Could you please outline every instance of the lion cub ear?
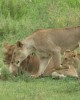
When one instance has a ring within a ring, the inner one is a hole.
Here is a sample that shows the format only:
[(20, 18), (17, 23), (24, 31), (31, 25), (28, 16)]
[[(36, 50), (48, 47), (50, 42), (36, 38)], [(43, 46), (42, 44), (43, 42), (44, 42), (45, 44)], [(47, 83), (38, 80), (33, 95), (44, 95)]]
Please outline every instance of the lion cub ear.
[(3, 46), (3, 48), (7, 49), (9, 47), (9, 43), (4, 43)]
[(19, 41), (17, 41), (17, 47), (22, 48), (23, 46), (23, 44)]
[(9, 44), (8, 43), (4, 43), (3, 45), (3, 49), (2, 49), (4, 53), (6, 53), (9, 47)]
[(66, 50), (63, 55), (65, 56), (71, 52), (70, 50)]

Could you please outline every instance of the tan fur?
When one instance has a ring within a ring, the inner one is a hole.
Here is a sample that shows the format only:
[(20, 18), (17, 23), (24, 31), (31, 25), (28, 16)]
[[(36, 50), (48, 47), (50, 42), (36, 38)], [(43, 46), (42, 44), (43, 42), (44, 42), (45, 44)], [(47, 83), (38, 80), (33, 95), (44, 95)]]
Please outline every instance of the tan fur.
[[(52, 60), (50, 61), (49, 66), (46, 68), (46, 70), (44, 71), (43, 76), (49, 76), (49, 75), (52, 75), (53, 72), (56, 72), (59, 73), (61, 75), (62, 74), (66, 76), (73, 76), (73, 77), (78, 77), (78, 75), (76, 69), (74, 68), (75, 64), (72, 64), (73, 60), (72, 58), (70, 58), (71, 56), (68, 56), (68, 59), (67, 60), (65, 60), (65, 56), (63, 57), (63, 63), (62, 64), (63, 64), (64, 68), (63, 69), (56, 70), (55, 65), (53, 65), (54, 64)], [(70, 67), (68, 69), (65, 69), (66, 64), (67, 65), (67, 67)], [(69, 63), (66, 63), (69, 62)], [(68, 65), (67, 64), (68, 64)], [(54, 66), (54, 67), (53, 67)]]
[[(18, 66), (19, 67), (22, 61), (28, 56), (32, 53), (34, 52), (39, 56), (40, 60), (40, 64), (39, 71), (36, 76), (38, 77), (39, 76), (42, 74), (43, 74), (44, 71), (48, 65), (51, 58), (52, 57), (55, 64), (56, 68), (57, 69), (61, 67), (61, 53), (63, 53), (67, 50), (70, 49), (68, 50), (73, 50), (79, 46), (78, 42), (80, 41), (80, 26), (78, 27), (68, 28), (58, 29), (54, 29), (40, 30), (35, 32), (30, 36), (26, 38), (21, 42), (17, 42), (17, 46), (14, 51), (12, 58), (12, 61), (14, 66)], [(43, 58), (43, 60), (40, 58), (44, 57), (46, 59), (44, 60)]]
[(10, 64), (12, 57), (13, 52), (16, 46), (17, 45), (10, 45), (7, 43), (5, 43), (3, 47), (3, 61), (7, 66), (8, 68), (10, 65)]
[(79, 53), (76, 51), (66, 51), (64, 55), (63, 65), (66, 66), (74, 66), (75, 67), (79, 78), (80, 78), (80, 53)]
[[(39, 60), (37, 56), (35, 55), (29, 55), (31, 56), (27, 56), (29, 57), (25, 59), (21, 64), (19, 68), (22, 68), (20, 69), (26, 71), (32, 75), (34, 74), (34, 75), (38, 72), (39, 66)], [(75, 68), (71, 66), (70, 69), (68, 69), (56, 70), (55, 67), (53, 60), (51, 60), (48, 66), (45, 70), (43, 74), (43, 76), (48, 76), (52, 74), (52, 72), (56, 71), (57, 72), (60, 74), (62, 74), (70, 76), (75, 76), (76, 78), (77, 73), (76, 75), (76, 71)], [(12, 54), (16, 46), (17, 45), (9, 45), (8, 43), (4, 45), (4, 51), (3, 49), (4, 58), (3, 59), (5, 60), (3, 60), (6, 65), (7, 65), (9, 69), (9, 71), (10, 69), (13, 75), (14, 73), (14, 75), (18, 73), (18, 69), (14, 66), (12, 66), (11, 70), (9, 67), (10, 67), (11, 57), (12, 59)], [(8, 62), (8, 65), (7, 64)]]

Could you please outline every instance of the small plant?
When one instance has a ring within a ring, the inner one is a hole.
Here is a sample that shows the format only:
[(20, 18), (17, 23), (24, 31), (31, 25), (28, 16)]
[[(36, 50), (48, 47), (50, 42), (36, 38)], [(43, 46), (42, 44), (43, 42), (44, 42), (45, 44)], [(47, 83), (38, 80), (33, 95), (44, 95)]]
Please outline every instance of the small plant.
[(18, 80), (22, 81), (20, 80), (25, 81), (27, 82), (30, 81), (31, 77), (28, 73), (24, 71), (25, 72), (20, 73), (16, 76), (15, 77), (14, 79), (13, 77), (13, 81), (20, 81)]
[(20, 80), (20, 81), (24, 81), (28, 82), (31, 78), (31, 76), (26, 72), (19, 73), (19, 74), (15, 76), (11, 74), (10, 74), (9, 70), (5, 67), (4, 67), (0, 69), (0, 79), (5, 80), (11, 81), (15, 81), (16, 82)]
[(10, 74), (7, 68), (3, 67), (2, 69), (1, 67), (0, 73), (1, 79), (4, 80), (8, 80), (11, 75)]

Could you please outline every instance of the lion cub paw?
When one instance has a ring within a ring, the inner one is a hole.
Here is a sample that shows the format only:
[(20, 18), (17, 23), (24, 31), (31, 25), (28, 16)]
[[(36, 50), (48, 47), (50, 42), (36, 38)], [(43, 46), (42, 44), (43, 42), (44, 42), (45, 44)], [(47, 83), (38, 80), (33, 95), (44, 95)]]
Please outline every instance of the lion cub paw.
[(53, 72), (52, 75), (53, 80), (54, 79), (59, 79), (67, 77), (63, 74), (60, 74), (56, 72)]
[(31, 75), (32, 78), (38, 78), (40, 76), (38, 75)]

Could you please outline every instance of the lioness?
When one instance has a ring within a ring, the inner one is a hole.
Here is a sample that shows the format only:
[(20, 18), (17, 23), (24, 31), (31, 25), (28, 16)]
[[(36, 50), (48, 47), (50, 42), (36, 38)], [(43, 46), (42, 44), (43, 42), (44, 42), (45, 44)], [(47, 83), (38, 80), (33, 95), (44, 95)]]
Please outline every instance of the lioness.
[[(36, 74), (36, 72), (38, 72), (38, 69), (39, 69), (39, 60), (38, 60), (38, 57), (36, 55), (30, 55), (25, 60), (22, 61), (21, 65), (20, 65), (20, 67), (19, 67), (21, 70), (24, 70), (27, 71), (28, 73), (31, 73), (31, 74)], [(10, 62), (11, 62), (12, 55), (15, 48), (16, 48), (16, 45), (14, 44), (14, 45), (9, 45), (8, 43), (5, 43), (3, 47), (4, 49), (3, 49), (3, 56), (4, 58), (3, 59), (4, 64), (6, 64), (10, 72), (13, 74), (14, 74), (14, 75), (18, 73), (18, 67), (13, 66), (10, 68)], [(44, 72), (44, 76), (48, 76), (51, 75), (51, 73), (54, 71), (52, 70), (53, 68), (52, 68), (52, 62), (49, 64), (49, 67), (46, 69), (46, 71)], [(22, 68), (22, 69), (21, 68)]]
[[(29, 57), (24, 60), (23, 61), (20, 66), (19, 68), (23, 68), (20, 70), (25, 70), (26, 71), (32, 75), (37, 73), (39, 68), (39, 64), (38, 57), (35, 55), (29, 55)], [(69, 69), (56, 70), (54, 64), (53, 60), (51, 60), (48, 66), (45, 70), (43, 74), (43, 76), (48, 76), (52, 74), (54, 72), (60, 73), (58, 74), (60, 75), (62, 74), (68, 76), (72, 76), (76, 77), (77, 75), (75, 68), (71, 66)], [(4, 57), (3, 60), (4, 62), (8, 67), (11, 73), (15, 75), (18, 73), (17, 67), (13, 66), (12, 67), (10, 70), (9, 66), (10, 68), (10, 64), (13, 52), (16, 46), (14, 43), (14, 45), (10, 45), (8, 43), (4, 44), (3, 48), (4, 46), (3, 53)]]
[(68, 28), (56, 29), (51, 29), (39, 30), (35, 32), (31, 35), (23, 40), (22, 42), (18, 41), (17, 44), (17, 46), (14, 51), (12, 58), (11, 65), (13, 65), (17, 67), (18, 66), (20, 66), (21, 62), (32, 53), (34, 52), (39, 56), (40, 60), (40, 65), (39, 70), (36, 76), (37, 77), (41, 75), (41, 73), (42, 75), (44, 71), (48, 65), (51, 59), (53, 59), (54, 62), (57, 70), (59, 68), (61, 67), (61, 53), (64, 53), (64, 51), (69, 50), (73, 50), (79, 46), (78, 43), (80, 40), (80, 26), (77, 27)]

